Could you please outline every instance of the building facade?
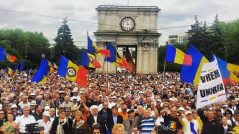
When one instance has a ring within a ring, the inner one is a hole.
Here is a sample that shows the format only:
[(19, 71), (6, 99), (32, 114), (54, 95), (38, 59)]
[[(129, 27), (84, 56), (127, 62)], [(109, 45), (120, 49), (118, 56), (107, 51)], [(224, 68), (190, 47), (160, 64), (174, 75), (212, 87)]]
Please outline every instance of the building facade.
[[(157, 6), (123, 6), (105, 5), (101, 5), (96, 8), (98, 15), (98, 30), (94, 33), (96, 38), (96, 42), (98, 47), (105, 48), (105, 43), (110, 42), (117, 47), (121, 47), (125, 46), (130, 47), (136, 47), (136, 57), (135, 61), (136, 67), (136, 73), (144, 74), (157, 73), (157, 57), (158, 39), (160, 35), (157, 31), (158, 14), (160, 10)], [(97, 72), (107, 72), (112, 73), (116, 72), (116, 66), (111, 64), (104, 61), (104, 57), (100, 57), (96, 57), (103, 66), (102, 68), (97, 69)]]

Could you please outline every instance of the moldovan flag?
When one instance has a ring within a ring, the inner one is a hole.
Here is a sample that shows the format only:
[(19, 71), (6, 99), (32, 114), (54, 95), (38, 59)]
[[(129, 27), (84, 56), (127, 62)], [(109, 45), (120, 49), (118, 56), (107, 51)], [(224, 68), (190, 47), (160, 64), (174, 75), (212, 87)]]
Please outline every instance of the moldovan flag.
[(105, 57), (109, 57), (110, 55), (110, 51), (106, 49), (101, 49), (97, 47), (95, 42), (93, 42), (89, 36), (87, 36), (88, 44), (88, 49), (89, 53), (94, 54), (98, 54), (99, 53), (103, 55), (105, 55)]
[(14, 70), (8, 67), (6, 69), (8, 75), (11, 77), (14, 75)]
[(110, 56), (105, 58), (105, 61), (113, 63), (114, 62), (116, 62), (116, 56), (117, 52), (116, 48), (113, 44), (109, 43), (107, 43), (106, 46), (107, 50), (111, 51), (110, 52)]
[(200, 79), (198, 87), (197, 94), (196, 108), (198, 109), (208, 105), (214, 104), (220, 102), (222, 102), (226, 100), (226, 96), (225, 89), (223, 82), (222, 77), (220, 70), (218, 66), (217, 60), (213, 60), (215, 61), (208, 63), (204, 63), (201, 70)]
[(84, 67), (80, 67), (72, 62), (73, 61), (68, 60), (66, 57), (62, 56), (61, 56), (59, 65), (58, 69), (58, 73), (61, 77), (65, 77), (68, 80), (74, 82), (82, 86), (86, 86), (80, 84), (85, 83), (87, 83), (87, 79), (83, 79), (84, 82), (82, 82), (82, 79), (80, 78), (87, 78), (86, 75), (88, 74), (88, 70), (81, 69)]
[(16, 56), (12, 55), (6, 54), (6, 57), (7, 61), (11, 62), (15, 62), (17, 60)]
[(41, 83), (45, 83), (47, 81), (47, 77), (46, 77), (49, 70), (48, 61), (47, 59), (43, 59), (41, 62), (41, 63), (37, 71), (34, 75), (31, 81), (34, 82)]
[(101, 66), (97, 60), (96, 59), (95, 55), (88, 53), (89, 65), (89, 67), (94, 68), (101, 68)]
[(0, 61), (6, 61), (6, 53), (5, 48), (4, 50), (1, 46), (0, 49)]
[(221, 72), (224, 83), (224, 84), (231, 83), (239, 83), (239, 66), (234, 64), (229, 63), (219, 58), (216, 58), (218, 63), (219, 68)]
[(166, 48), (166, 52), (165, 59), (167, 62), (171, 62), (179, 64), (191, 66), (192, 64), (192, 56), (190, 55), (188, 55), (184, 53), (180, 50), (176, 48), (171, 45), (167, 45)]
[(208, 61), (196, 48), (191, 45), (190, 44), (189, 50), (188, 48), (187, 54), (192, 56), (192, 65), (190, 66), (186, 65), (182, 65), (180, 75), (180, 79), (181, 81), (186, 83), (190, 83), (196, 86), (198, 85), (200, 76), (201, 70), (203, 63), (208, 63)]
[(20, 65), (19, 70), (20, 72), (24, 70), (25, 65), (26, 64), (22, 61)]

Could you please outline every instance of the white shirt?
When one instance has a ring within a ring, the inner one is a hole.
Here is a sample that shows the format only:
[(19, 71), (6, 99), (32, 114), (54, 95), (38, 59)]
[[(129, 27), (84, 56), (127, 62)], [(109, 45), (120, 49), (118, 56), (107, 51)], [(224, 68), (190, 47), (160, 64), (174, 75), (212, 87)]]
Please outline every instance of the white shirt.
[(43, 119), (37, 121), (38, 123), (39, 128), (40, 127), (44, 127), (44, 134), (50, 134), (50, 131), (52, 126), (52, 122), (50, 121), (49, 120), (46, 124), (43, 120)]
[(158, 117), (155, 122), (156, 125), (161, 125), (161, 123), (164, 123), (164, 118), (162, 116), (158, 116)]
[(94, 118), (94, 122), (95, 120), (94, 124), (97, 124), (97, 116), (93, 116)]
[(116, 105), (117, 104), (113, 102), (109, 102), (108, 108), (109, 106), (110, 110), (112, 107)]
[[(186, 120), (183, 120), (183, 133), (186, 134), (191, 134), (192, 132), (190, 128), (190, 120), (189, 122), (186, 118)], [(193, 119), (191, 122), (194, 123), (194, 128), (196, 132), (197, 132), (199, 128), (199, 124), (198, 121)]]
[(35, 118), (31, 115), (29, 115), (26, 117), (23, 115), (21, 116), (17, 118), (16, 118), (15, 122), (20, 125), (19, 126), (20, 133), (26, 133), (25, 129), (25, 125), (27, 124), (36, 123), (36, 122)]
[(26, 103), (21, 102), (18, 104), (22, 110), (23, 108), (24, 107), (26, 106), (30, 108), (30, 102), (26, 102)]

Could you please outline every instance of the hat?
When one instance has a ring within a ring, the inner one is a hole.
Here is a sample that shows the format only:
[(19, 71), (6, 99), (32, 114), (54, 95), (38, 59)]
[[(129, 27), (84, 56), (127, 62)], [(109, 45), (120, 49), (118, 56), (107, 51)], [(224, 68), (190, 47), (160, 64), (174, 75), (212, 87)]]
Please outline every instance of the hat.
[(115, 99), (118, 97), (114, 96), (111, 98)]
[(192, 114), (192, 112), (191, 111), (187, 111), (186, 110), (185, 115)]
[(4, 114), (4, 111), (2, 110), (0, 110), (0, 114)]
[(76, 100), (74, 99), (78, 100), (78, 97), (76, 96), (71, 97), (72, 100)]
[(30, 96), (35, 96), (35, 93), (31, 93)]
[(74, 94), (74, 92), (78, 92), (78, 88), (76, 87), (74, 87), (72, 91)]
[(50, 110), (50, 107), (49, 106), (45, 106), (44, 110), (45, 108), (45, 112), (46, 110)]
[(174, 101), (174, 99), (173, 98), (169, 98), (170, 101)]
[(235, 110), (234, 113), (234, 115), (239, 115), (239, 110)]
[(129, 114), (135, 112), (133, 109), (131, 109), (126, 113)]
[(182, 107), (178, 107), (180, 108), (177, 110), (181, 111), (185, 111), (186, 110)]
[(43, 114), (43, 116), (50, 116), (49, 112), (48, 111), (44, 111)]
[(35, 100), (34, 100), (32, 101), (31, 101), (30, 105), (37, 105)]
[(144, 92), (140, 91), (139, 94), (144, 94)]
[(61, 91), (63, 90), (59, 91), (59, 94), (64, 93), (65, 93), (65, 91)]
[(13, 108), (17, 108), (17, 106), (18, 105), (15, 104), (11, 105), (12, 110)]

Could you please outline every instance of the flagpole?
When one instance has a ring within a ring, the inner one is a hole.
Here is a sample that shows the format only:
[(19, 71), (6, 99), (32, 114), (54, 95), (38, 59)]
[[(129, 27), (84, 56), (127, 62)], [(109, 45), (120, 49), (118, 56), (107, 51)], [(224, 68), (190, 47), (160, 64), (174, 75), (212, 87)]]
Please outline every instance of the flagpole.
[(164, 62), (163, 75), (163, 83), (165, 80), (165, 76), (166, 64), (166, 59)]
[(106, 74), (107, 76), (107, 91), (109, 89), (109, 85), (108, 76), (108, 62), (106, 62), (107, 66), (107, 70)]

